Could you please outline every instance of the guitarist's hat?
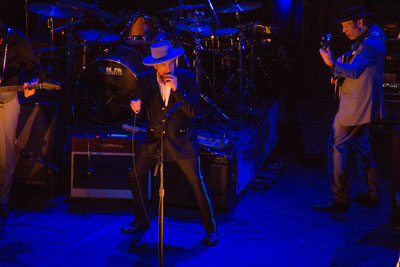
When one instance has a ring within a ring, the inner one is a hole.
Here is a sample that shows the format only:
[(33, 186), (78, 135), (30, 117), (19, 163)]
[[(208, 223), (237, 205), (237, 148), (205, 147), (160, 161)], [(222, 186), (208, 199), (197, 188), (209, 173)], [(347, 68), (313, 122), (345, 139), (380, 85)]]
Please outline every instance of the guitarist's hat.
[(360, 18), (373, 15), (376, 13), (367, 12), (364, 8), (363, 6), (354, 6), (354, 7), (343, 9), (341, 11), (341, 16), (334, 21), (334, 22), (339, 23), (346, 21), (350, 21), (351, 20)]

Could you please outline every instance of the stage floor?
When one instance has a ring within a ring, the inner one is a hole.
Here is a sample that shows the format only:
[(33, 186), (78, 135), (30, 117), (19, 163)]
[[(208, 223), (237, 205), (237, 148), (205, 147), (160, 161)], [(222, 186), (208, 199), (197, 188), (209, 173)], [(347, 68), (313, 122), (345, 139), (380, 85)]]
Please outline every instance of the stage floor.
[[(324, 159), (307, 162), (290, 159), (281, 155), (272, 155), (269, 160), (283, 161), (285, 166), (277, 182), (268, 189), (256, 192), (252, 191), (247, 187), (242, 192), (240, 201), (227, 213), (219, 213), (216, 218), (220, 241), (215, 247), (208, 247), (201, 242), (204, 230), (197, 210), (166, 207), (165, 215), (164, 236), (164, 266), (186, 267), (201, 266), (317, 266), (395, 266), (398, 258), (398, 249), (400, 245), (400, 233), (388, 227), (390, 212), (390, 164), (385, 153), (377, 153), (378, 169), (381, 173), (378, 183), (381, 189), (381, 201), (378, 207), (368, 208), (352, 202), (348, 211), (341, 214), (321, 213), (312, 210), (312, 205), (329, 197), (329, 188)], [(64, 195), (56, 197), (57, 207), (37, 208), (28, 205), (24, 194), (18, 203), (14, 200), (11, 215), (6, 219), (0, 219), (0, 266), (158, 266), (157, 249), (157, 217), (154, 211), (150, 230), (144, 233), (124, 235), (120, 234), (120, 228), (132, 221), (130, 201), (110, 199), (104, 201), (97, 199), (88, 199), (73, 203)], [(351, 181), (352, 194), (355, 182)]]

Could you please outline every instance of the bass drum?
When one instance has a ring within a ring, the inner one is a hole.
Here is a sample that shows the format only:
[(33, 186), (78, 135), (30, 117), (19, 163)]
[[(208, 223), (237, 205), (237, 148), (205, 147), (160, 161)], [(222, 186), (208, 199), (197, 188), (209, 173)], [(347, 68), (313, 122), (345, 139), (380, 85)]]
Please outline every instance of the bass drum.
[(81, 71), (78, 81), (78, 99), (81, 103), (82, 109), (86, 114), (90, 114), (90, 118), (96, 122), (108, 124), (115, 124), (123, 122), (130, 118), (130, 108), (131, 92), (137, 87), (137, 75), (144, 71), (145, 67), (142, 63), (143, 56), (136, 50), (130, 47), (122, 46), (117, 46), (108, 50), (108, 53), (98, 58)]

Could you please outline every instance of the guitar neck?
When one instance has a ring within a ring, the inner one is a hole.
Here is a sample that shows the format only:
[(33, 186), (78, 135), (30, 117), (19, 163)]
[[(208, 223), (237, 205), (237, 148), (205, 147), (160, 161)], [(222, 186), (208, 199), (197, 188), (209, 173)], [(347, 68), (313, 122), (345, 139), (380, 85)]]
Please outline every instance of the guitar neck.
[[(30, 84), (29, 87), (31, 89), (36, 89), (55, 90), (60, 90), (61, 88), (61, 86), (59, 84), (47, 82), (42, 82), (44, 83)], [(22, 85), (17, 85), (1, 86), (0, 84), (0, 93), (15, 92), (22, 91), (24, 90), (24, 86)]]
[[(12, 85), (8, 86), (0, 86), (0, 93), (14, 92), (23, 91), (24, 91), (24, 86), (22, 85)], [(29, 88), (32, 89), (42, 89), (43, 87), (43, 85), (41, 84), (32, 84), (34, 85), (29, 85)]]

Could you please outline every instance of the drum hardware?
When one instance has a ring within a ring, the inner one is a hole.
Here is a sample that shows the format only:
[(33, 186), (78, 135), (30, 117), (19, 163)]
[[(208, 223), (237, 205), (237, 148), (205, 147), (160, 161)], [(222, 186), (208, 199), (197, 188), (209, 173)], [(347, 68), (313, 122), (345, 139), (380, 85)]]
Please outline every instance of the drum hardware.
[[(175, 41), (178, 45), (182, 47), (182, 45), (176, 32), (175, 26), (174, 25), (171, 20), (167, 19), (169, 20), (167, 20), (170, 25), (171, 29), (172, 30)], [(187, 68), (188, 67), (190, 67), (190, 64), (188, 59), (185, 53), (184, 52), (183, 56), (185, 60)], [(193, 38), (195, 38), (195, 37), (192, 33)]]
[[(213, 93), (212, 97), (215, 102), (216, 100), (216, 46), (215, 37), (213, 40), (213, 80), (212, 93)], [(214, 19), (213, 23), (212, 24), (212, 30), (213, 36), (215, 36), (216, 30), (217, 25), (220, 25), (221, 24), (217, 14), (215, 10), (211, 0), (208, 0), (208, 2), (210, 9), (212, 12)]]
[(266, 70), (265, 71), (264, 65), (261, 58), (258, 55), (255, 59), (257, 62), (261, 71), (262, 71), (262, 73), (267, 82), (269, 88), (272, 88), (272, 82), (270, 76)]
[(252, 80), (249, 79), (243, 66), (243, 50), (245, 49), (243, 37), (243, 33), (239, 31), (239, 40), (237, 45), (238, 53), (238, 68), (234, 71), (230, 77), (225, 83), (223, 87), (223, 90), (225, 94), (229, 92), (231, 88), (230, 87), (237, 75), (238, 81), (238, 87), (239, 98), (241, 103), (245, 97), (248, 101), (249, 107), (249, 111), (253, 110), (250, 92), (249, 87), (254, 88), (254, 84)]
[(209, 97), (201, 93), (200, 94), (200, 98), (208, 104), (214, 111), (214, 121), (218, 124), (216, 125), (220, 126), (223, 131), (223, 137), (226, 138), (226, 135), (235, 140), (239, 139), (231, 133), (233, 132), (229, 131), (226, 127), (224, 127), (220, 121), (219, 117), (223, 118), (232, 125), (234, 125), (233, 121), (212, 101)]
[(53, 32), (55, 32), (66, 28), (70, 25), (74, 25), (79, 23), (85, 20), (83, 18), (75, 21), (73, 21), (71, 22), (66, 24), (66, 25), (59, 27), (55, 29), (53, 29)]
[(134, 23), (138, 16), (141, 11), (141, 9), (139, 9), (136, 13), (131, 16), (130, 17), (126, 25), (122, 30), (119, 35), (120, 35), (122, 39), (123, 37), (123, 39), (127, 37), (126, 34), (127, 34), (127, 30), (130, 29), (130, 28)]

